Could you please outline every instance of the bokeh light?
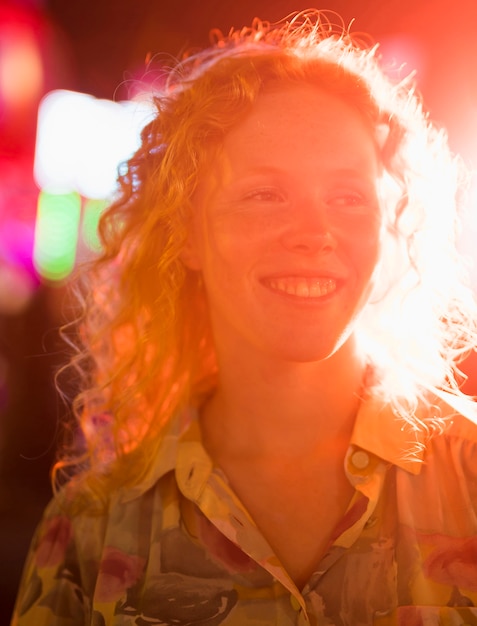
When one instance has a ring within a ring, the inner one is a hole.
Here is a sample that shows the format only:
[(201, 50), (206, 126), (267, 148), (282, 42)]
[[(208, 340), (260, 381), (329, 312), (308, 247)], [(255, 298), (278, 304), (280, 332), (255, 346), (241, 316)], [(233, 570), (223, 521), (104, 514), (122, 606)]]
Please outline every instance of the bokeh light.
[(54, 194), (43, 190), (39, 195), (35, 235), (33, 258), (35, 268), (39, 275), (48, 281), (56, 281), (64, 279), (72, 272), (75, 262), (78, 237), (78, 233), (81, 211), (81, 199), (78, 193), (74, 192), (63, 194)]
[(146, 101), (117, 103), (112, 101), (97, 99), (89, 95), (62, 90), (57, 90), (46, 95), (39, 106), (37, 140), (35, 157), (34, 176), (39, 187), (54, 193), (63, 193), (75, 190), (84, 197), (105, 199), (111, 196), (116, 186), (117, 170), (119, 163), (128, 158), (138, 146), (140, 129), (151, 114), (151, 106)]
[(98, 235), (98, 223), (102, 212), (107, 205), (106, 200), (98, 200), (90, 199), (85, 202), (83, 212), (82, 227), (81, 229), (82, 239), (89, 250), (95, 252), (99, 252), (101, 247)]
[(35, 101), (39, 96), (43, 87), (43, 66), (37, 40), (32, 31), (20, 23), (11, 22), (8, 26), (4, 27), (0, 34), (0, 92), (5, 105), (9, 108), (24, 107)]

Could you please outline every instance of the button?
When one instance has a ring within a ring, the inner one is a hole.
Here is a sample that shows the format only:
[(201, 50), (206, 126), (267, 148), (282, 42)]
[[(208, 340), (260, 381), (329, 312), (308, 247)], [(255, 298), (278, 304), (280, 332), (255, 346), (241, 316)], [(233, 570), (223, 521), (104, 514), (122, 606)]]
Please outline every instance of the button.
[(351, 461), (355, 468), (360, 469), (358, 470), (363, 470), (369, 466), (370, 460), (369, 456), (365, 451), (359, 450), (353, 453), (351, 457)]
[(293, 595), (291, 595), (290, 598), (290, 603), (293, 609), (298, 612), (299, 611), (301, 610), (301, 606), (299, 600)]

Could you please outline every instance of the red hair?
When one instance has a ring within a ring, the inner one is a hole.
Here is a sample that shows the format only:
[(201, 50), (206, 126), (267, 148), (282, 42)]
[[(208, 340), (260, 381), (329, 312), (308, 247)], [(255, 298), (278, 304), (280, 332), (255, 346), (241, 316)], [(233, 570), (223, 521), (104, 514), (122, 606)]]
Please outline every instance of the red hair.
[[(215, 386), (216, 366), (208, 322), (207, 307), (199, 275), (187, 269), (180, 259), (197, 184), (228, 131), (247, 113), (263, 90), (279, 83), (314, 84), (346, 100), (362, 114), (379, 145), (386, 174), (383, 202), (387, 227), (380, 285), (358, 328), (368, 359), (379, 372), (376, 391), (412, 422), (417, 401), (424, 388), (447, 388), (458, 394), (458, 360), (475, 345), (476, 307), (455, 243), (458, 224), (458, 200), (463, 181), (461, 166), (449, 151), (445, 134), (431, 125), (409, 80), (395, 85), (381, 69), (377, 47), (365, 47), (341, 27), (334, 28), (324, 13), (309, 10), (274, 26), (256, 19), (250, 28), (230, 32), (227, 37), (214, 33), (215, 41), (209, 49), (185, 59), (169, 70), (165, 85), (154, 95), (155, 115), (142, 132), (142, 145), (120, 172), (117, 198), (102, 217), (100, 228), (103, 253), (83, 275), (83, 314), (79, 324), (80, 347), (69, 365), (82, 380), (82, 389), (74, 403), (83, 451), (65, 454), (55, 470), (81, 465), (85, 482), (100, 495), (108, 486), (139, 481), (154, 458), (165, 423), (185, 405), (199, 405)], [(133, 455), (135, 474), (129, 472)]]

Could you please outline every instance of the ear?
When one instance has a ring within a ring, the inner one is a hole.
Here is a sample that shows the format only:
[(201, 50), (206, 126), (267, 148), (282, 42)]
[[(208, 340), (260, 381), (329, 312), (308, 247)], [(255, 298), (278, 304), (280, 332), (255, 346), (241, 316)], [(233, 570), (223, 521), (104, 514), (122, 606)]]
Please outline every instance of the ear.
[(195, 271), (200, 271), (202, 267), (200, 256), (198, 252), (198, 248), (197, 243), (195, 239), (194, 233), (189, 230), (184, 246), (180, 254), (180, 257), (185, 266), (189, 269)]

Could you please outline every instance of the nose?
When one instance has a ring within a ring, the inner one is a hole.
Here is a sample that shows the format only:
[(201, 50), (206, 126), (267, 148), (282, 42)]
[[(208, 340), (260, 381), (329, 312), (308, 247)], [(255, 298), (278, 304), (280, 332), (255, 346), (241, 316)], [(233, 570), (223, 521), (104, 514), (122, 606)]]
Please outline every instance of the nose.
[(293, 212), (290, 218), (290, 221), (282, 235), (282, 245), (288, 250), (304, 254), (328, 253), (334, 250), (337, 246), (337, 242), (331, 228), (324, 208), (312, 203), (312, 205)]

